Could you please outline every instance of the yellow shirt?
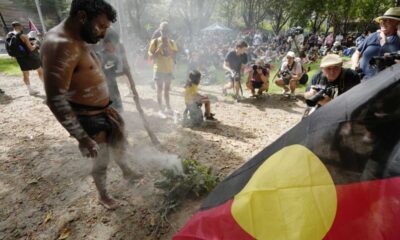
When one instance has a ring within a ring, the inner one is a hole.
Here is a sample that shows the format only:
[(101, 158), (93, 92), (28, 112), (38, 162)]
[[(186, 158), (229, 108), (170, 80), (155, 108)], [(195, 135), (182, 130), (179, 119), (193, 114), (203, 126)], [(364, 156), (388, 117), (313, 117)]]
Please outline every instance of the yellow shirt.
[[(168, 44), (167, 48), (169, 53), (164, 56), (163, 54), (164, 54), (162, 50), (161, 51), (161, 55), (153, 57), (154, 63), (154, 70), (155, 72), (166, 73), (173, 73), (174, 61), (174, 55), (175, 57), (177, 51), (177, 47), (174, 41), (169, 39), (168, 40)], [(150, 55), (154, 54), (158, 48), (164, 49), (161, 37), (156, 39), (155, 39), (154, 38), (151, 42), (148, 50), (149, 54)]]
[(185, 103), (188, 104), (192, 104), (194, 100), (194, 95), (195, 97), (198, 93), (198, 85), (192, 84), (192, 86), (190, 87), (186, 87), (185, 89), (185, 93), (184, 95), (185, 99)]

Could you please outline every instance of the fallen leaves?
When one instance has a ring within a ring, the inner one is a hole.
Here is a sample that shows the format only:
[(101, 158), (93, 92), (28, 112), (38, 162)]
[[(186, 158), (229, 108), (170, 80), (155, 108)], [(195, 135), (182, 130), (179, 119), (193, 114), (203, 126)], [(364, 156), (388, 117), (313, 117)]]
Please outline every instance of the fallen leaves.
[(53, 214), (51, 211), (47, 213), (45, 218), (43, 222), (45, 224), (51, 220), (53, 216)]
[(70, 229), (66, 227), (66, 228), (63, 229), (58, 239), (59, 240), (64, 240), (68, 238), (71, 234), (71, 229)]

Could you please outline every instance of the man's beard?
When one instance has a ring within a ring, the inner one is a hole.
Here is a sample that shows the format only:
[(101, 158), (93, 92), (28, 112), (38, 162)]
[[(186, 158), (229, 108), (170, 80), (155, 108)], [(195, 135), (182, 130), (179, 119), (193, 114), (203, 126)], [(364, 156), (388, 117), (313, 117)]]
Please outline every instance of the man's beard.
[(82, 26), (80, 36), (81, 34), (82, 39), (86, 42), (90, 44), (96, 44), (102, 37), (96, 35), (94, 31), (92, 26), (90, 25), (89, 21), (86, 21)]

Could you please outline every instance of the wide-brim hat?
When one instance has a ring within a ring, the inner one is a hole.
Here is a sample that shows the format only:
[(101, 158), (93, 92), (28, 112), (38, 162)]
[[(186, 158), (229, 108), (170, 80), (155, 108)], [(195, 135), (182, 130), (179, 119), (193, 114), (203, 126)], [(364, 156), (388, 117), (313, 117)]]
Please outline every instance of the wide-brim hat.
[(320, 65), (321, 68), (332, 66), (339, 65), (343, 63), (343, 61), (341, 57), (339, 55), (335, 54), (329, 54), (322, 58)]
[(394, 7), (389, 9), (383, 14), (385, 15), (375, 18), (375, 21), (378, 22), (382, 19), (393, 19), (399, 21), (400, 21), (400, 7)]

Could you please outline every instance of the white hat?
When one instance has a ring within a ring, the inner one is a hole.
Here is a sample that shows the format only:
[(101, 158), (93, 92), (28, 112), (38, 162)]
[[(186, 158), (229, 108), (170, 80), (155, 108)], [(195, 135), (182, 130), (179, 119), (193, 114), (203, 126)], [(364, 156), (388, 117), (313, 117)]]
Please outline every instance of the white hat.
[(400, 21), (400, 7), (392, 7), (394, 8), (390, 8), (383, 14), (385, 15), (375, 18), (375, 21), (378, 22), (382, 19), (393, 19), (399, 21)]
[(293, 57), (295, 57), (295, 53), (293, 51), (289, 51), (286, 56), (287, 57), (295, 58)]
[(329, 54), (322, 58), (320, 65), (321, 68), (332, 66), (338, 65), (343, 63), (343, 61), (341, 57), (339, 55), (335, 54)]

